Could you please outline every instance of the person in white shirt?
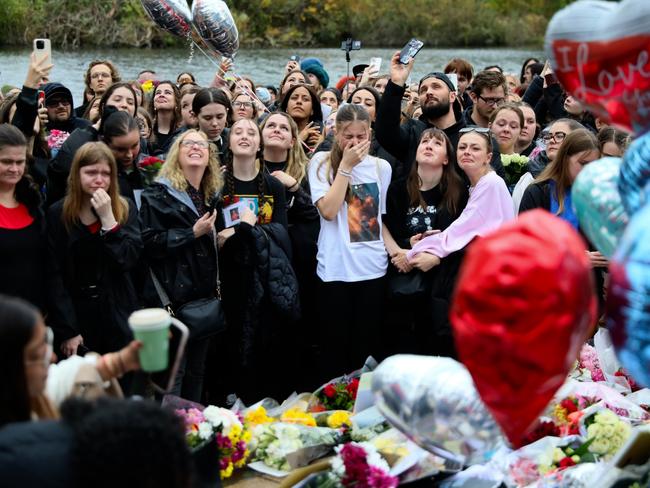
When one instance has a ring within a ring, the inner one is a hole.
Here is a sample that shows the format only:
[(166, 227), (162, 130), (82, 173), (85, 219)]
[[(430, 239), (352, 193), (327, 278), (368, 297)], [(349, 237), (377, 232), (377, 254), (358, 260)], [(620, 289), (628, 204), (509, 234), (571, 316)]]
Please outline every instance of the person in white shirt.
[(321, 228), (318, 241), (317, 273), (321, 283), (317, 304), (321, 324), (327, 332), (327, 343), (337, 342), (323, 351), (322, 363), (324, 367), (322, 374), (337, 376), (360, 368), (367, 355), (373, 353), (373, 342), (379, 335), (388, 258), (384, 243), (382, 217), (386, 208), (386, 195), (391, 179), (391, 167), (387, 161), (369, 155), (370, 141), (370, 116), (363, 106), (350, 104), (342, 107), (337, 111), (335, 140), (330, 152), (317, 153), (310, 162), (309, 173), (312, 200), (318, 209), (321, 219)]

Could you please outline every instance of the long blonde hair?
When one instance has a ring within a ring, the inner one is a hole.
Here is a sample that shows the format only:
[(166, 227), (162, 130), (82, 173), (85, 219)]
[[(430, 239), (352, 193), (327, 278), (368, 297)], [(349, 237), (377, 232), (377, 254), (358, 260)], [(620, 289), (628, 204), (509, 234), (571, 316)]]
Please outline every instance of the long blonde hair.
[[(207, 136), (204, 132), (193, 129), (189, 129), (177, 137), (168, 154), (167, 158), (158, 175), (169, 180), (172, 187), (179, 191), (187, 192), (188, 183), (179, 161), (180, 146), (183, 140), (190, 134), (198, 134), (207, 142), (209, 142)], [(201, 189), (205, 196), (206, 204), (209, 204), (214, 195), (222, 189), (223, 185), (223, 178), (221, 172), (217, 149), (214, 144), (209, 143), (209, 155), (208, 164), (203, 175), (201, 182)]]
[(126, 223), (129, 209), (127, 200), (121, 197), (117, 177), (117, 165), (112, 152), (104, 142), (88, 142), (81, 146), (76, 153), (72, 163), (68, 179), (66, 195), (64, 199), (62, 217), (64, 224), (68, 230), (80, 222), (80, 215), (85, 196), (84, 192), (81, 187), (80, 174), (81, 168), (99, 163), (107, 163), (111, 169), (110, 184), (107, 192), (111, 200), (111, 206), (113, 214), (117, 222), (122, 225)]
[(287, 160), (285, 172), (292, 177), (299, 183), (303, 180), (306, 174), (306, 168), (309, 161), (303, 150), (298, 128), (292, 117), (285, 112), (278, 111), (271, 114), (262, 122), (260, 129), (263, 131), (269, 119), (275, 115), (282, 115), (286, 120), (290, 127), (292, 138), (294, 142), (293, 146), (287, 150)]

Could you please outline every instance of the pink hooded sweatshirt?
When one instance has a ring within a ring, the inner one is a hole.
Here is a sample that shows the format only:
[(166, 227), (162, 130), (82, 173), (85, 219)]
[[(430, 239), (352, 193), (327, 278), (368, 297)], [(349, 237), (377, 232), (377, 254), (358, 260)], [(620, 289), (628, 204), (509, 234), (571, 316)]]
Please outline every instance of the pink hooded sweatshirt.
[(497, 229), (505, 223), (515, 218), (512, 199), (504, 181), (493, 170), (479, 179), (475, 187), (471, 188), (468, 202), (461, 214), (450, 226), (441, 233), (428, 236), (420, 241), (406, 254), (409, 261), (422, 252), (426, 252), (442, 258), (465, 247), (476, 237), (485, 235)]

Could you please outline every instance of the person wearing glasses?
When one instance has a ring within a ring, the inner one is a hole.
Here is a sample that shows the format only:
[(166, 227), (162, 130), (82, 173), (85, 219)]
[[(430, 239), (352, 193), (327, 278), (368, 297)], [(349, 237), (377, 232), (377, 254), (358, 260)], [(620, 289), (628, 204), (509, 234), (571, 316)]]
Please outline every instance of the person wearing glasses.
[[(121, 396), (121, 391), (113, 379), (140, 368), (138, 354), (142, 344), (138, 341), (132, 341), (122, 349), (102, 355), (88, 354), (84, 357), (74, 355), (53, 365), (57, 358), (53, 351), (53, 334), (51, 329), (46, 327), (42, 315), (35, 306), (22, 299), (0, 294), (0, 355), (1, 367), (5, 378), (0, 384), (0, 389), (3, 400), (0, 404), (0, 428), (10, 423), (36, 420), (57, 419), (59, 415), (58, 408), (63, 401), (71, 396), (82, 396), (92, 398), (105, 393)], [(103, 392), (105, 382), (111, 382), (107, 390)]]
[[(113, 84), (121, 81), (120, 75), (117, 69), (113, 63), (107, 60), (95, 60), (90, 63), (85, 75), (85, 81), (86, 91), (93, 96), (97, 96), (101, 97), (108, 89)], [(82, 117), (86, 109), (88, 101), (84, 98), (84, 103), (75, 109), (75, 116)]]
[[(91, 124), (88, 120), (76, 117), (73, 113), (73, 98), (69, 89), (60, 83), (47, 83), (41, 87), (45, 95), (45, 99), (44, 103), (47, 110), (47, 121), (46, 128), (49, 135), (55, 130), (61, 132), (57, 138), (57, 145), (60, 146), (65, 140), (75, 129), (89, 126)], [(52, 150), (52, 144), (50, 144)]]
[[(411, 163), (415, 160), (421, 134), (425, 129), (434, 127), (443, 130), (455, 148), (459, 139), (460, 132), (466, 125), (455, 88), (448, 76), (440, 72), (433, 72), (426, 75), (419, 81), (418, 92), (422, 114), (418, 119), (412, 118), (400, 125), (401, 105), (405, 90), (405, 84), (413, 68), (414, 58), (406, 65), (399, 63), (399, 52), (395, 52), (391, 60), (390, 73), (391, 78), (381, 99), (377, 113), (375, 124), (376, 136), (380, 145), (401, 163), (393, 174), (393, 179), (405, 178), (409, 173)], [(499, 176), (506, 176), (497, 149), (494, 153), (491, 164)], [(463, 176), (465, 175), (456, 166), (456, 171)]]
[(236, 92), (233, 96), (232, 102), (233, 112), (233, 122), (243, 119), (247, 119), (257, 121), (258, 115), (258, 108), (249, 94), (242, 92)]
[(507, 81), (504, 75), (499, 71), (486, 70), (476, 74), (472, 82), (472, 86), (470, 94), (473, 104), (464, 111), (463, 116), (466, 126), (488, 127), (490, 118), (497, 107), (506, 102), (507, 86)]
[(468, 202), (459, 217), (440, 233), (427, 236), (415, 236), (411, 239), (412, 249), (405, 256), (393, 261), (396, 266), (408, 264), (425, 272), (440, 264), (441, 260), (449, 255), (466, 247), (474, 238), (483, 236), (497, 229), (505, 223), (515, 218), (512, 201), (505, 182), (491, 168), (490, 163), (492, 156), (492, 138), (488, 128), (467, 127), (462, 129), (456, 152), (459, 165), (466, 175), (470, 183)]
[[(214, 210), (215, 199), (222, 189), (223, 181), (215, 146), (210, 143), (206, 134), (190, 128), (181, 134), (173, 144), (156, 181), (143, 191), (141, 199), (140, 220), (145, 251), (150, 267), (171, 301), (173, 310), (191, 301), (215, 296), (217, 276), (217, 256), (215, 246), (215, 222), (217, 214)], [(191, 341), (178, 374), (174, 394), (193, 401), (201, 401), (206, 356), (210, 339)], [(158, 307), (163, 305), (151, 279), (148, 279), (143, 293), (146, 305)]]
[(573, 131), (585, 128), (580, 123), (572, 119), (565, 118), (557, 120), (548, 126), (546, 130), (542, 132), (541, 139), (545, 146), (545, 149), (532, 152), (527, 165), (527, 172), (523, 174), (515, 186), (512, 196), (515, 211), (517, 212), (523, 195), (526, 189), (555, 158), (559, 148), (565, 137)]

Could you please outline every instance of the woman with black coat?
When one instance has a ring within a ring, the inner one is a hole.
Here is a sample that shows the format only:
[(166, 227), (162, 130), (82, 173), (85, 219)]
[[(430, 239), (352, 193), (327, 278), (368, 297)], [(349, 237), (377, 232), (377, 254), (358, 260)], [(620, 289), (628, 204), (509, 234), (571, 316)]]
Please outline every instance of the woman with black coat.
[(19, 129), (10, 124), (1, 124), (0, 129), (0, 254), (3, 258), (2, 275), (0, 282), (0, 293), (21, 297), (45, 311), (45, 257), (46, 253), (45, 238), (45, 220), (42, 212), (40, 193), (27, 173), (27, 140)]
[[(415, 160), (406, 179), (402, 179), (392, 182), (388, 190), (386, 212), (384, 222), (387, 231), (386, 247), (395, 263), (411, 248), (411, 239), (445, 230), (461, 213), (466, 206), (469, 194), (462, 179), (455, 169), (455, 153), (449, 139), (444, 132), (435, 127), (423, 131), (418, 147)], [(412, 269), (406, 264), (389, 266), (389, 297), (393, 303), (388, 322), (392, 327), (395, 339), (387, 349), (386, 354), (404, 353), (435, 354), (443, 356), (455, 356), (453, 343), (447, 311), (464, 251), (462, 250), (453, 253), (443, 259), (440, 266), (424, 273), (417, 269)], [(423, 278), (423, 294), (404, 296), (399, 288), (411, 282), (416, 274)]]
[(283, 397), (292, 392), (285, 367), (290, 355), (284, 352), (287, 347), (287, 336), (299, 314), (297, 282), (291, 264), (291, 247), (289, 238), (285, 187), (278, 179), (266, 173), (264, 166), (261, 130), (252, 120), (243, 119), (234, 123), (230, 131), (228, 164), (225, 175), (224, 196), (217, 223), (222, 271), (224, 308), (227, 318), (231, 358), (229, 362), (237, 373), (232, 386), (245, 402), (266, 396)]
[[(217, 279), (217, 258), (215, 245), (214, 226), (216, 215), (213, 211), (213, 203), (222, 186), (222, 178), (215, 147), (209, 142), (205, 133), (190, 129), (180, 135), (172, 146), (156, 182), (143, 191), (140, 217), (145, 253), (151, 269), (170, 300), (173, 309), (192, 301), (215, 296)], [(178, 375), (174, 393), (188, 400), (201, 401), (206, 357), (210, 339), (190, 340)], [(149, 279), (145, 292), (145, 300), (148, 305), (159, 307), (164, 305)]]
[(135, 204), (120, 196), (117, 180), (117, 166), (112, 153), (104, 143), (87, 143), (78, 150), (72, 163), (67, 196), (48, 209), (48, 278), (47, 283), (49, 316), (48, 321), (55, 334), (55, 339), (65, 357), (91, 350), (100, 353), (117, 350), (128, 344), (132, 337), (128, 324), (128, 316), (140, 306), (131, 274), (139, 261), (142, 245)]

